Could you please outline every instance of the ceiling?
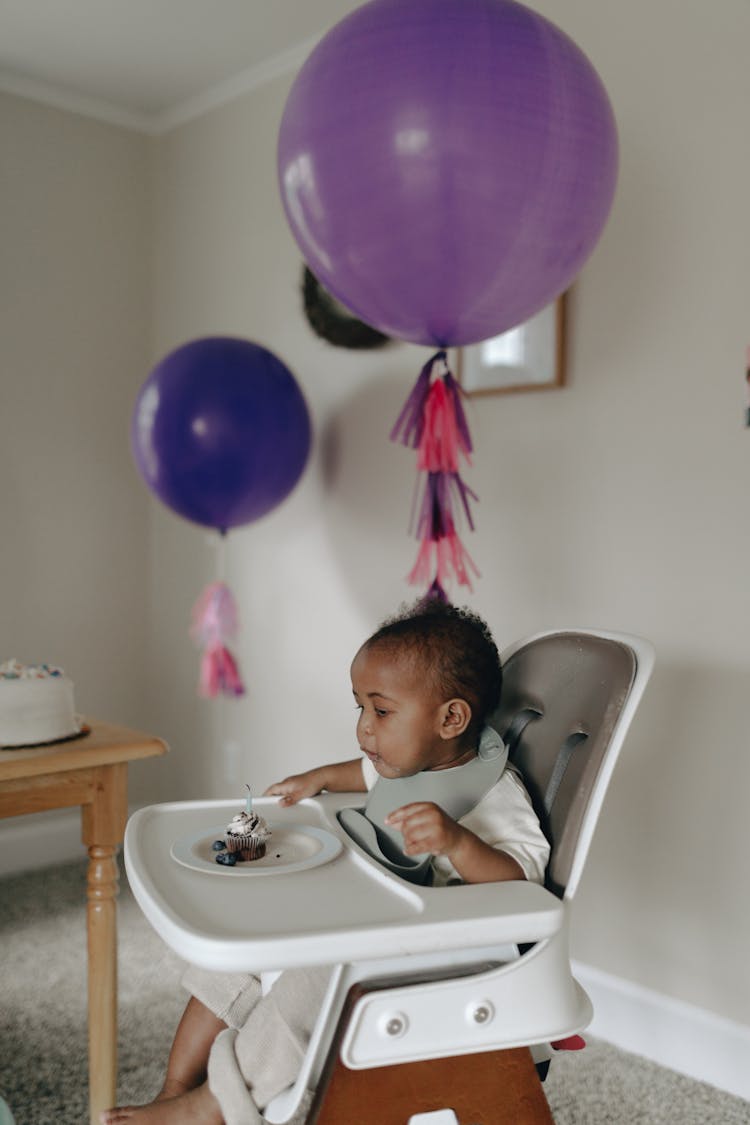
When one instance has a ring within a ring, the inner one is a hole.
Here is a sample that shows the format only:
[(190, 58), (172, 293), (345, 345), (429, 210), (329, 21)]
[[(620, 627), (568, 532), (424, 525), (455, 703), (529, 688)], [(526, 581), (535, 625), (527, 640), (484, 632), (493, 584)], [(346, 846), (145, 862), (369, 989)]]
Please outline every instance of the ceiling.
[(360, 0), (0, 0), (0, 89), (150, 131), (158, 131), (229, 98), (301, 62), (320, 36), (359, 4)]

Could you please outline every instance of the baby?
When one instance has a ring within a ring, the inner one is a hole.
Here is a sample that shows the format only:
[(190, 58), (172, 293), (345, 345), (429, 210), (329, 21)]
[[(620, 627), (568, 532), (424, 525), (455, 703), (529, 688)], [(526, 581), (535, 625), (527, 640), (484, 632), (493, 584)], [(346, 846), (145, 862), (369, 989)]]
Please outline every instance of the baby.
[[(410, 857), (423, 857), (429, 871), (419, 879), (437, 885), (527, 879), (542, 882), (550, 849), (518, 774), (508, 765), (500, 738), (486, 724), (499, 702), (502, 677), (498, 651), (485, 623), (472, 612), (438, 602), (419, 602), (385, 623), (359, 648), (350, 670), (357, 712), (357, 737), (363, 757), (319, 766), (273, 784), (265, 791), (284, 807), (322, 792), (371, 792), (362, 818), (381, 810), (372, 854), (408, 868)], [(252, 974), (220, 974), (189, 968), (183, 980), (191, 995), (175, 1036), (163, 1088), (152, 1104), (107, 1110), (100, 1116), (104, 1125), (123, 1122), (210, 1125), (261, 1122), (260, 1110), (294, 1080), (327, 987), (330, 969), (288, 970), (276, 976), (270, 989)], [(409, 780), (417, 798), (388, 809), (399, 789), (391, 783)], [(461, 792), (459, 803), (449, 810), (455, 792)], [(400, 842), (394, 854), (388, 839)]]

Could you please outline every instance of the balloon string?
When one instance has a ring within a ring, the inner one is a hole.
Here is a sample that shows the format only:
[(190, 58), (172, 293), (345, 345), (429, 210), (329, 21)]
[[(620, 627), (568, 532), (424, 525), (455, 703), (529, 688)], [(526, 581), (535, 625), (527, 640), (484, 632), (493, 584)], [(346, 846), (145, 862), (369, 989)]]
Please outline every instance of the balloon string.
[(225, 534), (221, 533), (218, 541), (216, 553), (216, 576), (218, 581), (224, 582), (226, 578), (227, 542), (227, 538)]

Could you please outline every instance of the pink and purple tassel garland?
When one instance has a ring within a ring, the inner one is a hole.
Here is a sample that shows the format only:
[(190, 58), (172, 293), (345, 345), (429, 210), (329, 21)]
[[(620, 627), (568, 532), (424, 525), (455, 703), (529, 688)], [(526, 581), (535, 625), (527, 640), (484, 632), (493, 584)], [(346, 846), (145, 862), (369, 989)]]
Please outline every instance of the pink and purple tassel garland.
[[(479, 573), (457, 533), (457, 517), (464, 516), (470, 529), (474, 529), (469, 501), (479, 499), (460, 477), (459, 464), (461, 456), (470, 464), (471, 438), (460, 398), (461, 390), (448, 368), (446, 352), (440, 350), (425, 364), (391, 432), (391, 439), (417, 450), (418, 491), (411, 525), (420, 543), (416, 561), (408, 577), (409, 584), (429, 586), (427, 596), (449, 601), (445, 587), (451, 580), (472, 590), (470, 571), (478, 577)], [(433, 371), (437, 362), (443, 365), (444, 373), (433, 380)]]
[(236, 636), (238, 629), (238, 618), (236, 602), (229, 588), (224, 582), (217, 581), (210, 584), (204, 589), (193, 607), (192, 616), (191, 637), (203, 650), (200, 669), (199, 692), (203, 697), (212, 698), (221, 694), (234, 697), (245, 695), (245, 689), (236, 660), (227, 646), (227, 642)]

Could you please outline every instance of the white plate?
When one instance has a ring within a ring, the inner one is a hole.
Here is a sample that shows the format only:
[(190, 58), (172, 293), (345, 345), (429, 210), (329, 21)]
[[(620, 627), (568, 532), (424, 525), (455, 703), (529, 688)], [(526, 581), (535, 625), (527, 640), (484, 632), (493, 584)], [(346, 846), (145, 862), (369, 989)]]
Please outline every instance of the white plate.
[(215, 840), (224, 838), (225, 824), (212, 829), (204, 829), (174, 842), (171, 848), (171, 855), (176, 861), (184, 866), (200, 871), (237, 877), (245, 875), (264, 875), (286, 873), (316, 867), (331, 861), (342, 849), (342, 842), (328, 831), (314, 826), (300, 825), (288, 828), (270, 825), (272, 833), (266, 844), (266, 853), (261, 859), (250, 861), (238, 861), (235, 866), (228, 866), (217, 863), (212, 845)]

